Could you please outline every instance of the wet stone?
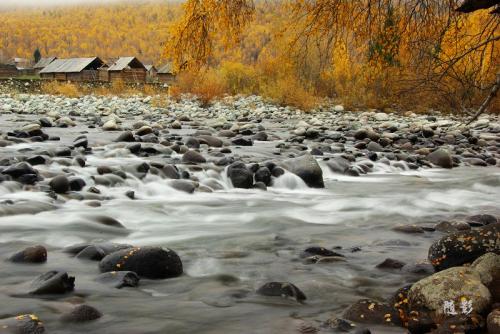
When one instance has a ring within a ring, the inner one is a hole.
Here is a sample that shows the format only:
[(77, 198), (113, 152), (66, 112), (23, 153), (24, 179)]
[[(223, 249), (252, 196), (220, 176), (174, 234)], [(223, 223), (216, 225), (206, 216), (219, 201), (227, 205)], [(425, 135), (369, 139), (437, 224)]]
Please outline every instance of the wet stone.
[(362, 299), (349, 307), (344, 314), (344, 318), (355, 322), (384, 325), (395, 325), (400, 326), (402, 323), (398, 312), (391, 305), (367, 299)]
[(41, 295), (64, 294), (73, 291), (75, 278), (68, 276), (67, 272), (57, 271), (50, 271), (41, 275), (32, 282), (30, 287), (29, 294), (37, 295)]
[(47, 252), (46, 248), (40, 245), (29, 247), (19, 252), (14, 254), (10, 257), (10, 261), (17, 263), (43, 263), (47, 261)]
[(49, 182), (49, 184), (51, 188), (55, 193), (62, 194), (67, 193), (70, 189), (70, 185), (69, 181), (67, 177), (63, 175), (59, 175), (55, 177)]
[(95, 308), (91, 306), (87, 305), (80, 305), (76, 307), (71, 311), (61, 316), (61, 321), (66, 322), (74, 322), (78, 323), (91, 321), (96, 320), (102, 317), (102, 313)]
[(126, 244), (104, 243), (98, 243), (96, 244), (89, 245), (77, 253), (75, 257), (80, 259), (84, 259), (96, 261), (100, 261), (106, 256), (110, 254), (119, 250), (132, 248), (132, 246)]
[(253, 177), (252, 172), (248, 169), (244, 163), (240, 162), (236, 162), (232, 164), (227, 168), (227, 175), (230, 179), (232, 183), (235, 188), (240, 188), (249, 189), (253, 187)]
[(380, 269), (400, 269), (404, 267), (405, 265), (405, 263), (395, 259), (388, 258), (383, 261), (384, 262), (379, 263), (376, 267)]
[(309, 247), (304, 250), (301, 254), (301, 257), (319, 256), (328, 257), (333, 257), (331, 256), (340, 257), (344, 257), (344, 255), (338, 253), (326, 248), (317, 246), (312, 246), (314, 247)]
[(441, 270), (466, 263), (472, 262), (480, 256), (489, 252), (500, 253), (500, 223), (496, 223), (468, 231), (461, 231), (453, 233), (443, 237), (431, 245), (428, 256), (429, 260), (437, 270)]
[(10, 318), (4, 319), (0, 319), (0, 333), (19, 334), (41, 334), (45, 333), (45, 329), (43, 324), (41, 320), (35, 315), (31, 314), (25, 314)]
[(140, 279), (138, 275), (134, 272), (130, 271), (113, 271), (111, 272), (107, 272), (100, 275), (96, 278), (96, 281), (113, 287), (119, 289), (126, 287), (138, 287)]
[(100, 272), (125, 271), (132, 271), (143, 277), (153, 279), (161, 279), (177, 277), (183, 274), (183, 268), (181, 260), (177, 254), (173, 250), (156, 247), (133, 247), (135, 248), (121, 250), (110, 254), (103, 258), (99, 264)]
[(291, 283), (287, 282), (269, 282), (261, 286), (256, 292), (260, 295), (274, 297), (290, 298), (294, 299), (299, 302), (303, 302), (307, 299), (305, 295), (298, 287)]

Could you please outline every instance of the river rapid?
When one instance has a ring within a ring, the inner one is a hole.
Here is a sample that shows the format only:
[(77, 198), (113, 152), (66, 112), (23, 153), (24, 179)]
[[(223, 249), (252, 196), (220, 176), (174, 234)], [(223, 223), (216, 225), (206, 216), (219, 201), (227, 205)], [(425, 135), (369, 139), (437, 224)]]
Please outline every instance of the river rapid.
[[(87, 126), (88, 116), (76, 115), (76, 127), (49, 127), (42, 130), (50, 136), (60, 136), (60, 141), (31, 142), (20, 140), (0, 148), (0, 159), (5, 160), (49, 152), (63, 145), (69, 146), (78, 135), (85, 133), (93, 150), (85, 153), (85, 167), (71, 162), (73, 158), (54, 157), (35, 167), (45, 180), (59, 174), (76, 175), (85, 181), (84, 195), (73, 193), (51, 196), (42, 180), (40, 187), (7, 180), (0, 182), (0, 319), (23, 314), (35, 314), (42, 319), (48, 333), (104, 333), (108, 334), (201, 333), (294, 333), (332, 332), (321, 326), (326, 320), (340, 316), (345, 308), (360, 298), (386, 299), (400, 287), (428, 275), (427, 251), (432, 242), (445, 234), (432, 228), (441, 221), (460, 221), (471, 215), (484, 214), (500, 215), (500, 168), (493, 165), (483, 167), (461, 164), (452, 169), (411, 166), (411, 162), (398, 160), (374, 161), (368, 173), (354, 176), (337, 173), (327, 166), (328, 158), (338, 155), (335, 151), (314, 157), (323, 172), (324, 188), (310, 188), (302, 178), (288, 171), (272, 180), (267, 190), (235, 188), (227, 174), (227, 166), (207, 167), (203, 164), (182, 164), (182, 153), (138, 155), (111, 141), (120, 133)], [(98, 240), (141, 246), (159, 246), (175, 250), (183, 261), (184, 273), (181, 277), (162, 280), (141, 279), (137, 288), (114, 289), (94, 281), (100, 273), (96, 262), (72, 257), (63, 251), (65, 247), (80, 243), (91, 243)], [(282, 139), (255, 142), (249, 147), (231, 146), (232, 152), (248, 163), (276, 158), (276, 144), (283, 142), (290, 132), (279, 120), (268, 119), (260, 123), (268, 133)], [(39, 275), (54, 269), (66, 271), (76, 278), (74, 292), (60, 296), (34, 296), (26, 294), (26, 285)], [(188, 193), (172, 186), (169, 178), (151, 172), (139, 175), (127, 169), (145, 162), (152, 165), (161, 161), (175, 163), (189, 173), (191, 179), (211, 190)], [(302, 304), (288, 299), (261, 296), (255, 293), (259, 286), (270, 281), (292, 282), (308, 297)], [(92, 305), (104, 315), (98, 321), (70, 324), (60, 321), (60, 316), (81, 303)], [(44, 245), (48, 252), (47, 262), (42, 264), (20, 264), (7, 261), (10, 255), (26, 247), (37, 244)], [(0, 131), (6, 132), (37, 120), (41, 115), (15, 112), (0, 115)], [(326, 247), (346, 257), (311, 264), (300, 255), (310, 246)], [(124, 171), (127, 177), (118, 182), (96, 182), (97, 167), (104, 166)], [(185, 139), (201, 128), (186, 121), (181, 129), (168, 131)], [(397, 259), (407, 265), (396, 270), (379, 269), (375, 266), (388, 258)], [(142, 119), (142, 115), (119, 114), (125, 128)], [(369, 326), (373, 333), (404, 333), (402, 328)], [(403, 233), (393, 229), (403, 225), (416, 225), (424, 228), (416, 233)], [(124, 228), (99, 223), (99, 216), (118, 220)], [(91, 187), (99, 188), (99, 194), (87, 190)], [(209, 152), (205, 144), (201, 152)], [(128, 191), (134, 192), (132, 201)]]

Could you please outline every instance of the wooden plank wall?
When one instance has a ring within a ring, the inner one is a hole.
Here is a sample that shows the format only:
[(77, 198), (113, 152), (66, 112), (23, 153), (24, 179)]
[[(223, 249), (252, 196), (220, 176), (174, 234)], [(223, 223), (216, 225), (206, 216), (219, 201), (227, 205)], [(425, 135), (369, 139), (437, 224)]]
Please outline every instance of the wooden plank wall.
[(134, 69), (124, 69), (126, 70), (118, 71), (113, 71), (109, 72), (109, 80), (110, 82), (117, 81), (122, 81), (128, 83), (134, 83), (138, 82), (141, 83), (145, 83), (147, 74), (146, 70)]

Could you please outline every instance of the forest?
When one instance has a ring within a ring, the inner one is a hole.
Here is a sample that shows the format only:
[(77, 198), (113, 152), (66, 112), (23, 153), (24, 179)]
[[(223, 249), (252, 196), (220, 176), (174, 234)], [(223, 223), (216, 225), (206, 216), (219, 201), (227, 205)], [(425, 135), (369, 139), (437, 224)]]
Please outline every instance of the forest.
[[(459, 1), (430, 1), (425, 8), (420, 0), (405, 1), (383, 0), (346, 2), (334, 0), (319, 1), (189, 1), (181, 3), (154, 2), (80, 6), (68, 8), (20, 9), (0, 12), (0, 58), (31, 57), (36, 47), (46, 56), (68, 57), (97, 56), (107, 59), (125, 55), (136, 56), (145, 63), (161, 64), (173, 60), (179, 70), (178, 83), (174, 91), (196, 93), (207, 100), (226, 94), (258, 94), (281, 103), (311, 109), (326, 99), (340, 102), (352, 108), (365, 107), (387, 110), (415, 108), (421, 110), (433, 109), (464, 114), (479, 106), (492, 89), (499, 69), (498, 27), (500, 18), (486, 9), (466, 14), (457, 12)], [(490, 109), (496, 113), (500, 108), (495, 100)]]

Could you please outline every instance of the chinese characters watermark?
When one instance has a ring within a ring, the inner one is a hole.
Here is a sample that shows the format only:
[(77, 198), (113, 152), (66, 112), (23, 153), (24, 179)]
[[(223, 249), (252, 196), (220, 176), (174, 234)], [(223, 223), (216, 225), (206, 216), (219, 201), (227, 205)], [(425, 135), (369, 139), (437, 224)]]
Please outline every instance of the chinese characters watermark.
[[(473, 310), (473, 306), (472, 301), (465, 298), (461, 298), (460, 305), (459, 304), (460, 311), (460, 314), (467, 315), (471, 314)], [(443, 308), (444, 313), (447, 315), (458, 315), (459, 313), (456, 309), (455, 304), (456, 303), (452, 300), (453, 301), (444, 301)]]

